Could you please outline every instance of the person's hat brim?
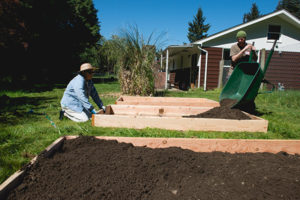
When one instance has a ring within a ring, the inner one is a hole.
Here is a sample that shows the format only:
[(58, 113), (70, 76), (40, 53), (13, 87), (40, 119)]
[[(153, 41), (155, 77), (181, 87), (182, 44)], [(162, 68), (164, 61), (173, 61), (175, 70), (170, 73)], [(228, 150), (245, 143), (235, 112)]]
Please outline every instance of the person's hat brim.
[(89, 70), (95, 71), (96, 69), (96, 67), (94, 67), (89, 63), (85, 63), (81, 65), (80, 68), (79, 72), (81, 72)]

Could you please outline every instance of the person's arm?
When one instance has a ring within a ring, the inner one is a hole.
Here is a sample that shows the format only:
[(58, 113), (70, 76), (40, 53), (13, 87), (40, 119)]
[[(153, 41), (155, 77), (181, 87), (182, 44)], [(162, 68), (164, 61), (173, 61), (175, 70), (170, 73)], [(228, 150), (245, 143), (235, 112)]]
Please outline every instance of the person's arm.
[(100, 109), (101, 109), (105, 110), (105, 106), (104, 108), (103, 103), (99, 96), (97, 91), (96, 88), (95, 88), (93, 83), (91, 81), (90, 85), (91, 83), (91, 96), (94, 102), (96, 103), (99, 108)]
[(249, 44), (245, 46), (241, 51), (236, 54), (231, 56), (232, 62), (237, 62), (237, 60), (238, 60), (244, 55), (246, 51), (249, 51), (249, 49), (254, 50), (255, 50), (254, 46), (253, 46), (250, 44)]
[(91, 103), (90, 103), (87, 95), (86, 94), (85, 88), (86, 90), (87, 88), (85, 86), (85, 80), (83, 79), (77, 79), (74, 84), (74, 90), (77, 97), (80, 102), (82, 103), (83, 107), (90, 111), (92, 111), (94, 108)]

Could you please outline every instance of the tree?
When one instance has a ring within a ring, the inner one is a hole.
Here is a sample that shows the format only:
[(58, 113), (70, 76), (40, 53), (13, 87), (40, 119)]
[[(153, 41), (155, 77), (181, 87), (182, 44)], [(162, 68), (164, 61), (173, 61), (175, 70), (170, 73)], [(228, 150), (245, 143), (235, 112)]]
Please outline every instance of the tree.
[(210, 27), (210, 25), (205, 23), (206, 18), (203, 15), (203, 13), (201, 8), (198, 8), (198, 12), (197, 13), (195, 17), (194, 15), (194, 19), (193, 21), (188, 23), (189, 26), (188, 31), (189, 31), (187, 36), (190, 42), (194, 42), (196, 41), (207, 37), (207, 33)]
[(253, 3), (251, 9), (249, 13), (244, 14), (243, 21), (243, 23), (245, 23), (260, 17), (263, 16), (259, 13), (261, 12), (259, 11), (257, 6), (256, 3)]
[[(91, 57), (97, 53), (97, 43), (101, 37), (99, 32), (100, 28), (97, 16), (97, 10), (94, 8), (93, 0), (18, 0), (10, 1), (6, 0), (0, 3), (0, 11), (3, 4), (5, 11), (0, 19), (10, 19), (9, 23), (4, 23), (5, 28), (0, 28), (14, 33), (14, 37), (18, 36), (20, 43), (26, 45), (23, 51), (15, 51), (16, 47), (13, 43), (6, 40), (4, 45), (0, 45), (1, 52), (8, 52), (5, 59), (4, 63), (6, 62), (11, 69), (5, 74), (9, 76), (20, 72), (15, 70), (11, 70), (16, 68), (21, 69), (22, 73), (14, 82), (21, 82), (17, 79), (28, 80), (26, 81), (55, 82), (61, 80), (68, 80), (68, 76), (73, 76), (72, 73), (77, 71), (82, 62), (89, 62)], [(13, 7), (4, 2), (15, 3)], [(7, 39), (7, 35), (12, 38), (12, 35), (6, 34)], [(14, 63), (12, 61), (18, 61)]]
[(296, 17), (300, 19), (300, 0), (279, 0), (278, 4), (276, 8), (276, 10), (279, 10), (284, 9), (288, 11)]
[[(49, 1), (31, 0), (24, 0), (22, 1), (28, 5), (25, 9), (25, 24), (32, 36), (30, 39), (28, 52), (29, 54), (29, 64), (34, 67), (34, 71), (39, 71), (44, 81), (46, 77), (50, 81), (55, 81), (58, 79), (65, 79), (66, 74), (72, 75), (72, 72), (78, 71), (78, 68), (82, 62), (88, 62), (87, 57), (81, 54), (90, 54), (91, 51), (87, 52), (87, 49), (95, 47), (100, 38), (99, 32), (100, 28), (97, 16), (97, 11), (94, 7), (92, 0), (53, 0)], [(62, 73), (57, 73), (59, 71)]]
[(106, 40), (105, 38), (101, 38), (100, 46), (99, 51), (100, 65), (102, 66), (102, 70), (107, 71), (105, 72), (115, 73), (115, 75), (119, 68), (118, 63), (118, 61), (119, 57), (120, 59), (121, 53), (118, 48), (118, 43), (122, 43), (121, 38), (120, 39), (117, 35), (113, 35), (110, 40)]
[[(8, 0), (1, 0), (0, 3), (0, 53), (1, 67), (2, 65), (0, 76), (0, 82), (1, 88), (5, 86), (11, 85), (12, 80), (16, 79), (20, 79), (20, 73), (25, 70), (19, 67), (24, 59), (25, 55), (26, 48), (29, 44), (25, 41), (27, 36), (24, 24), (22, 18), (20, 14), (21, 9), (21, 5), (16, 2), (18, 1)], [(16, 68), (18, 66), (19, 70), (11, 70)]]

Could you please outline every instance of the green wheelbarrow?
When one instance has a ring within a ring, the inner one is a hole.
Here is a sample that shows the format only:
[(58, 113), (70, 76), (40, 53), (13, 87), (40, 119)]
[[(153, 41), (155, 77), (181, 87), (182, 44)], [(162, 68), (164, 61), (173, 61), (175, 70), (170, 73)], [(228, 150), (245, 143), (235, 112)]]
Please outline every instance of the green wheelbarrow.
[[(237, 65), (222, 91), (219, 99), (222, 107), (222, 102), (229, 100), (230, 103), (225, 105), (232, 108), (241, 108), (246, 107), (254, 103), (254, 101), (258, 93), (258, 91), (262, 82), (269, 83), (268, 81), (264, 80), (264, 77), (266, 72), (274, 50), (277, 40), (275, 40), (273, 45), (268, 56), (264, 69), (262, 70), (259, 63), (252, 61), (252, 51), (248, 62), (242, 62)], [(272, 89), (274, 91), (274, 84)]]

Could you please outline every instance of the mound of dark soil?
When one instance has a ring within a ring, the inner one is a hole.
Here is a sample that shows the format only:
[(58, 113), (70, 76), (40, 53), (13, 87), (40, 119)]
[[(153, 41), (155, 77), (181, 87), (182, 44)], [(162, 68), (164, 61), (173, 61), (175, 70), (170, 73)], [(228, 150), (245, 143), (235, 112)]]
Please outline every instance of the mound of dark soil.
[(236, 100), (230, 99), (223, 99), (220, 103), (220, 107), (216, 107), (209, 110), (203, 113), (202, 113), (195, 115), (185, 116), (183, 117), (192, 118), (211, 118), (228, 119), (247, 120), (251, 119), (249, 116), (244, 113), (239, 109), (234, 109), (230, 108), (236, 103)]
[(220, 102), (220, 106), (223, 107), (229, 107), (229, 108), (233, 106), (237, 101), (238, 100), (232, 99), (222, 99)]
[(11, 200), (22, 199), (41, 199), (45, 200), (62, 199), (66, 200), (93, 199), (102, 200), (111, 199), (116, 200), (120, 199), (125, 200), (130, 199), (159, 200), (178, 199), (182, 200), (193, 199), (239, 199), (300, 199), (300, 156), (283, 153), (274, 154), (266, 153), (258, 153), (232, 154), (219, 152), (205, 153), (197, 153), (179, 148), (153, 149), (142, 147), (135, 147), (129, 144), (100, 140), (90, 137), (80, 137), (73, 140), (67, 140), (60, 151), (49, 158), (40, 157), (34, 165), (28, 168), (23, 183), (10, 193), (7, 199)]
[(222, 106), (220, 107), (215, 107), (203, 113), (202, 113), (195, 115), (186, 116), (184, 117), (195, 118), (213, 118), (228, 119), (247, 120), (251, 119), (251, 118), (238, 109), (231, 109), (230, 107), (226, 107)]

